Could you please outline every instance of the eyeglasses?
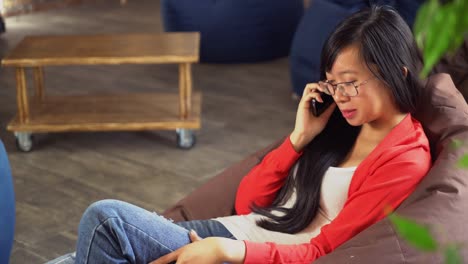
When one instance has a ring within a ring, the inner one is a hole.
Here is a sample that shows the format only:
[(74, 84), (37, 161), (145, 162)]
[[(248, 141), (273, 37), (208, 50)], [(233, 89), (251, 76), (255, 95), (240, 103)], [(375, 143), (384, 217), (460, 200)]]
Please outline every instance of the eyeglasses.
[(330, 83), (329, 80), (323, 81), (319, 81), (318, 83), (325, 93), (334, 96), (336, 92), (336, 90), (339, 90), (343, 96), (352, 97), (357, 96), (358, 94), (358, 87), (365, 84), (371, 80), (376, 78), (375, 76), (371, 78), (364, 81), (359, 84), (356, 84), (356, 81), (346, 82), (339, 83), (335, 84)]

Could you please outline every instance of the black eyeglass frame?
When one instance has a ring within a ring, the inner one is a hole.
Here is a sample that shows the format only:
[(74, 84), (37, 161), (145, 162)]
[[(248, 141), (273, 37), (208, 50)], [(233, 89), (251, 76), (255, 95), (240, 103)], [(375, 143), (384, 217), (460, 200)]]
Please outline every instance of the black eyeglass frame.
[[(361, 85), (365, 85), (366, 84), (370, 81), (376, 78), (375, 76), (373, 77), (368, 79), (358, 84), (356, 84), (357, 81), (344, 82), (333, 84), (328, 80), (323, 81), (319, 81), (318, 85), (324, 84), (326, 89), (325, 93), (330, 95), (333, 96), (336, 94), (336, 90), (338, 89), (338, 85), (347, 84), (352, 84), (355, 89), (356, 93), (355, 95), (350, 95), (344, 91), (344, 88), (340, 89), (340, 91), (343, 96), (352, 97), (359, 95), (359, 91), (358, 89)], [(328, 89), (329, 85), (332, 87), (332, 91), (330, 91), (329, 87)]]

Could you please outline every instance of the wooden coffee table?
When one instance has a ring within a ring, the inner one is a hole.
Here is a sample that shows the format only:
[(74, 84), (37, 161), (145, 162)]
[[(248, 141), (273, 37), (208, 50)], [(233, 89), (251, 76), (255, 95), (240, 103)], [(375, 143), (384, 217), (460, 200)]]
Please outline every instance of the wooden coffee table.
[[(7, 129), (15, 133), (18, 148), (23, 151), (29, 151), (33, 148), (32, 134), (42, 132), (99, 131), (175, 130), (177, 133), (177, 145), (182, 148), (191, 148), (195, 142), (193, 130), (200, 128), (201, 92), (192, 93), (191, 64), (199, 62), (199, 49), (200, 35), (195, 31), (185, 33), (98, 35), (76, 36), (34, 36), (23, 39), (2, 61), (3, 66), (16, 67), (17, 95), (18, 114), (8, 125)], [(175, 64), (179, 64), (179, 89), (172, 93), (142, 93), (57, 96), (46, 95), (43, 80), (43, 66), (77, 65), (159, 64)], [(35, 87), (33, 96), (28, 96), (25, 70), (32, 67)]]

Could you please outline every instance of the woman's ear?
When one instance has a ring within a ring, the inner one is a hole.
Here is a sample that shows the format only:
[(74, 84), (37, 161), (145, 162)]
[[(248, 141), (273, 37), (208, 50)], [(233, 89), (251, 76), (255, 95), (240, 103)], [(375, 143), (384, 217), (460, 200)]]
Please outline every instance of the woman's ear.
[(403, 73), (405, 77), (406, 78), (408, 74), (408, 68), (404, 66), (403, 67)]

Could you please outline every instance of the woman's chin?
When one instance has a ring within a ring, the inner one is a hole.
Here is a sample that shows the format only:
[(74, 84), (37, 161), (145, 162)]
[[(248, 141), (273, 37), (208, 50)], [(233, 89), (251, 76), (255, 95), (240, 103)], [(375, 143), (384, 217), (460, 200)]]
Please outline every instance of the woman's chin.
[(355, 118), (351, 118), (353, 119), (346, 119), (347, 123), (352, 126), (362, 126), (363, 124), (364, 123), (359, 120)]

